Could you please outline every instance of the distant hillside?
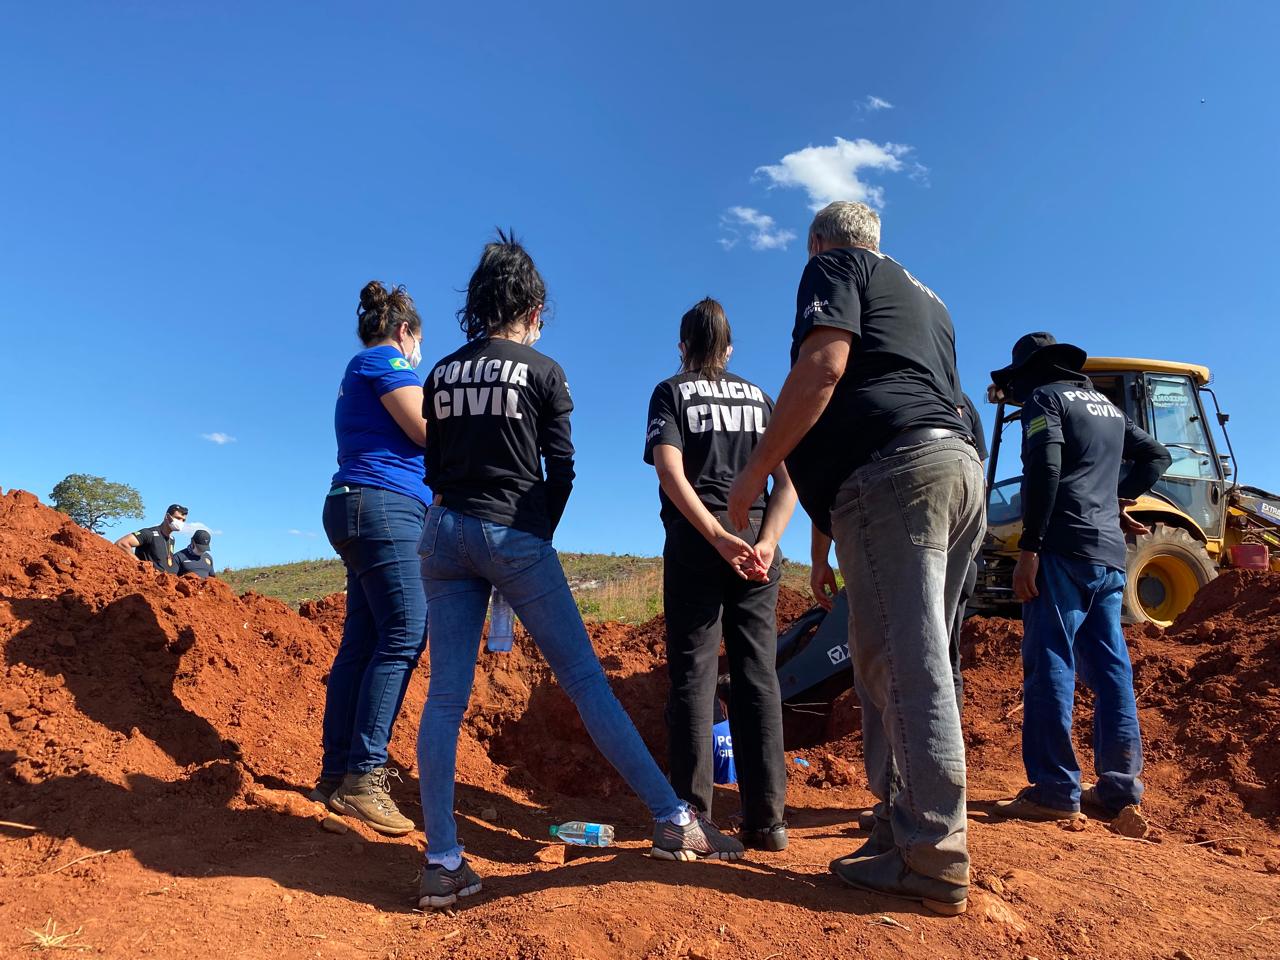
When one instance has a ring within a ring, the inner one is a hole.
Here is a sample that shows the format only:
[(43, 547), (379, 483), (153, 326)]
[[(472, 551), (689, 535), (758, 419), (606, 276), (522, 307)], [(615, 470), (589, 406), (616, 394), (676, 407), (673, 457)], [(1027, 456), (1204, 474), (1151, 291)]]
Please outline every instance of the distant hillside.
[[(561, 553), (560, 557), (580, 610), (586, 620), (615, 620), (630, 623), (643, 622), (661, 612), (662, 559), (658, 557), (640, 557), (629, 555)], [(219, 575), (239, 592), (250, 591), (277, 598), (295, 607), (304, 600), (317, 598), (346, 589), (346, 578), (342, 563), (337, 558), (223, 571)], [(808, 591), (808, 566), (788, 563), (784, 567), (783, 581), (796, 589)]]

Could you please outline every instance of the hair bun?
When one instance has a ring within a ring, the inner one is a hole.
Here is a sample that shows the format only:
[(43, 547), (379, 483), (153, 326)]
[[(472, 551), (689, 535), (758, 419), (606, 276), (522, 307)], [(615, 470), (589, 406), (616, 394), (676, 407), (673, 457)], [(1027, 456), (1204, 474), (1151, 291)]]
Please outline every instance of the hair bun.
[(360, 308), (365, 311), (375, 311), (381, 309), (389, 298), (389, 291), (380, 281), (372, 280), (367, 283), (360, 293)]

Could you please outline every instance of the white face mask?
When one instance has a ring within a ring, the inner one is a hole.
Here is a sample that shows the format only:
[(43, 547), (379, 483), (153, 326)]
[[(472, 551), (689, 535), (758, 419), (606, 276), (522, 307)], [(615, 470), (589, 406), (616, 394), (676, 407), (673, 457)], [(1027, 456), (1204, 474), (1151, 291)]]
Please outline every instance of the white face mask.
[(415, 339), (413, 348), (407, 359), (411, 366), (416, 369), (422, 363), (422, 341)]
[(185, 521), (175, 517), (169, 519), (169, 524), (172, 530), (176, 532), (180, 532), (184, 529)]

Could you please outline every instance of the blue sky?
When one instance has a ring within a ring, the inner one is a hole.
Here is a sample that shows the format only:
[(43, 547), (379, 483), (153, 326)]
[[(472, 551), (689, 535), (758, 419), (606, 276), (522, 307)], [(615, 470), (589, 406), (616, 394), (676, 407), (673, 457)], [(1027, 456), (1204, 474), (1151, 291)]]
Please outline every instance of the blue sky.
[[(882, 204), (883, 247), (944, 298), (953, 315), (965, 388), (977, 395), (1020, 333), (1045, 327), (1093, 352), (1196, 360), (1214, 369), (1246, 482), (1280, 488), (1280, 456), (1272, 423), (1280, 141), (1276, 119), (1278, 9), (1274, 4), (741, 4), (377, 4), (4, 4), (0, 9), (0, 238), (0, 486), (47, 494), (67, 472), (93, 472), (140, 488), (152, 523), (176, 499), (213, 530), (216, 561), (235, 566), (329, 555), (318, 516), (334, 463), (332, 408), (343, 366), (354, 351), (356, 293), (370, 277), (406, 284), (424, 316), (427, 362), (461, 342), (453, 314), (480, 247), (496, 225), (516, 227), (544, 272), (556, 310), (541, 345), (566, 368), (574, 390), (580, 480), (556, 543), (563, 549), (655, 553), (662, 543), (654, 476), (640, 458), (651, 386), (675, 370), (678, 316), (705, 294), (722, 299), (735, 329), (734, 370), (775, 393), (782, 380), (811, 204), (839, 194)], [(783, 548), (807, 556), (807, 523), (795, 522)]]

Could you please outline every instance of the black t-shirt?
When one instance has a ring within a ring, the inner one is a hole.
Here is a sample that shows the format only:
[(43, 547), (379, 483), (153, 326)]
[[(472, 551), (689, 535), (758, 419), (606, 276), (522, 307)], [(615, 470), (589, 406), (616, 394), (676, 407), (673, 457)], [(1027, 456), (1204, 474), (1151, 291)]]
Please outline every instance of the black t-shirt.
[[(1118, 489), (1122, 459), (1147, 460), (1164, 453), (1155, 439), (1135, 425), (1085, 378), (1082, 383), (1053, 382), (1036, 388), (1021, 409), (1023, 469), (1046, 444), (1062, 443), (1060, 479), (1040, 550), (1121, 570), (1125, 569), (1126, 543), (1119, 525)], [(1023, 480), (1022, 503), (1028, 503), (1027, 480)]]
[(208, 578), (213, 572), (213, 562), (211, 554), (207, 551), (198, 557), (189, 547), (174, 553), (175, 572), (179, 575), (192, 574), (202, 578)]
[(977, 408), (967, 393), (962, 393), (961, 416), (970, 435), (972, 436), (979, 459), (985, 461), (988, 456), (988, 449), (986, 443), (984, 428)]
[[(711, 380), (696, 372), (684, 372), (661, 382), (655, 388), (650, 401), (643, 461), (654, 464), (654, 446), (665, 443), (681, 450), (685, 476), (703, 504), (712, 514), (726, 510), (730, 487), (756, 447), (770, 419), (774, 402), (757, 386), (729, 372)], [(683, 515), (659, 487), (663, 523), (684, 522)], [(767, 501), (763, 492), (752, 508), (763, 511)]]
[(424, 416), (428, 423), (425, 456), (425, 482), (448, 508), (550, 539), (567, 503), (574, 475), (570, 420), (573, 405), (564, 372), (555, 361), (528, 346), (504, 339), (483, 339), (471, 342), (436, 363), (424, 384)]
[(139, 540), (139, 545), (133, 549), (136, 558), (152, 563), (157, 569), (167, 573), (176, 573), (176, 565), (174, 561), (173, 540), (162, 533), (159, 526), (139, 529), (132, 534)]
[(797, 291), (797, 313), (792, 337), (791, 362), (796, 362), (801, 344), (816, 326), (830, 326), (853, 334), (850, 361), (824, 412), (786, 461), (802, 505), (819, 528), (829, 533), (829, 512), (837, 490), (856, 468), (866, 463), (874, 452), (905, 430), (932, 427), (966, 430), (957, 411), (961, 396), (956, 368), (954, 333), (949, 313), (940, 299), (896, 262), (883, 254), (860, 248), (844, 248), (826, 251), (808, 261)]

